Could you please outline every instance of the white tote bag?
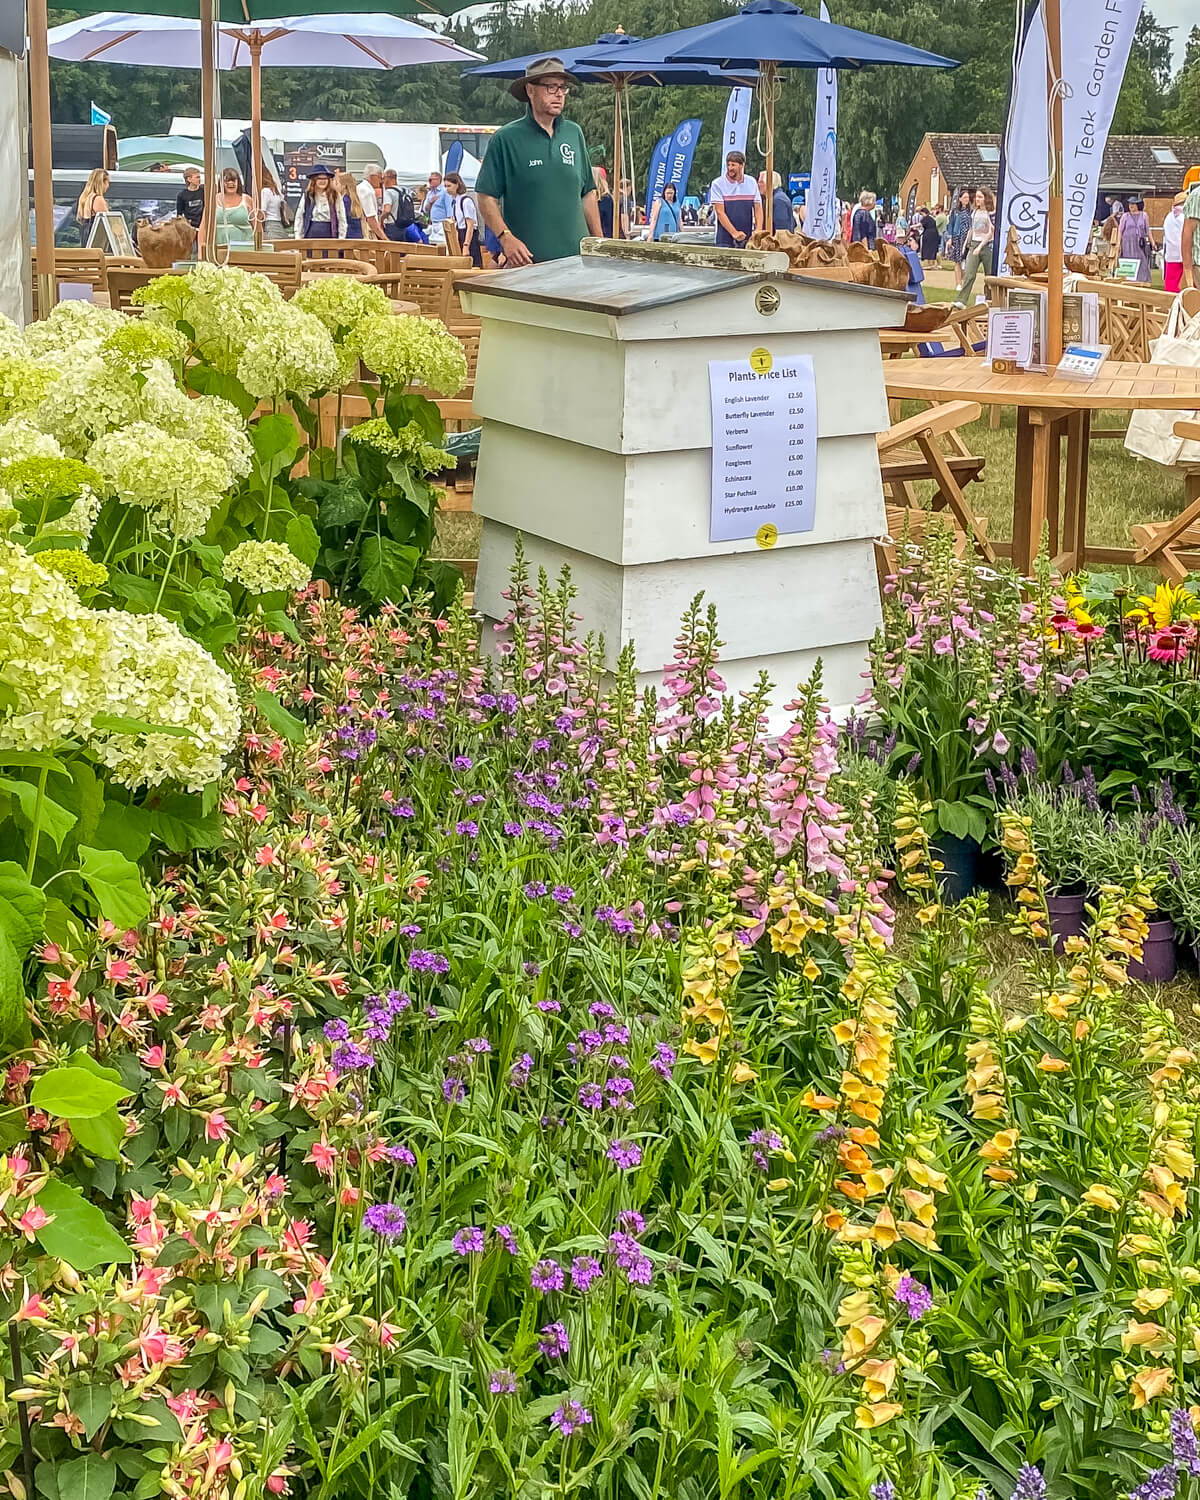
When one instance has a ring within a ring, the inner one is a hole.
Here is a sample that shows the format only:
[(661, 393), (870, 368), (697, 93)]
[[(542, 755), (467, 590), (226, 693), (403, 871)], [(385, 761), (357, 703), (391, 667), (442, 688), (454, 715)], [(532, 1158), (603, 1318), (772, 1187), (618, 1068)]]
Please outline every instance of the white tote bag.
[[(1195, 419), (1197, 412), (1153, 410), (1134, 410), (1128, 428), (1124, 446), (1129, 452), (1167, 466), (1200, 466), (1200, 442), (1180, 439), (1174, 435), (1174, 424), (1182, 419)], [(1163, 334), (1150, 343), (1150, 363), (1156, 365), (1200, 367), (1200, 314), (1189, 319), (1183, 312), (1181, 295), (1175, 297)]]

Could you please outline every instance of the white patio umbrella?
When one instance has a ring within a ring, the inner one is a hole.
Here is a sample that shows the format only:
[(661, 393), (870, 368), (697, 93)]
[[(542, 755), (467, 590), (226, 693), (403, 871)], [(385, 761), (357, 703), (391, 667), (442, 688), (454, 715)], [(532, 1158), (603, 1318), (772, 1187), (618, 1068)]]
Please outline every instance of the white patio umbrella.
[[(257, 204), (262, 157), (261, 66), (387, 69), (427, 63), (481, 61), (480, 55), (415, 22), (384, 13), (343, 13), (284, 17), (250, 25), (218, 24), (215, 66), (221, 71), (246, 66), (251, 67), (251, 152), (255, 175), (254, 198)], [(62, 60), (202, 68), (201, 25), (196, 19), (148, 14), (103, 12), (69, 22), (48, 31), (49, 56)], [(255, 224), (255, 243), (261, 245), (261, 225)], [(205, 185), (210, 196), (214, 185)]]

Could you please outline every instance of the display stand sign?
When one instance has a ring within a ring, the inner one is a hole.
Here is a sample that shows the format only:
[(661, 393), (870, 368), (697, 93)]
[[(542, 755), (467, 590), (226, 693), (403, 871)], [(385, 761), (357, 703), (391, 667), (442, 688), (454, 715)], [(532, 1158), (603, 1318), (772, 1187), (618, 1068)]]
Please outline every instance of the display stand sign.
[(126, 221), (122, 212), (110, 210), (96, 215), (90, 231), (86, 248), (99, 248), (109, 255), (132, 257), (137, 253), (131, 239)]
[(1111, 349), (1111, 345), (1083, 345), (1073, 344), (1066, 347), (1062, 358), (1056, 369), (1056, 375), (1079, 380), (1091, 380), (1096, 378)]
[(1136, 258), (1120, 258), (1118, 261), (1115, 276), (1119, 279), (1136, 280), (1140, 267), (1140, 261)]
[(778, 535), (811, 531), (815, 523), (816, 443), (817, 435), (815, 379), (810, 356), (774, 357), (766, 348), (757, 348), (746, 359), (708, 362), (713, 435), (710, 542), (755, 538), (761, 547), (772, 547)]
[(1027, 367), (1032, 361), (1036, 317), (1031, 309), (992, 309), (988, 316), (986, 359), (989, 363), (996, 360), (1011, 361), (1021, 368)]

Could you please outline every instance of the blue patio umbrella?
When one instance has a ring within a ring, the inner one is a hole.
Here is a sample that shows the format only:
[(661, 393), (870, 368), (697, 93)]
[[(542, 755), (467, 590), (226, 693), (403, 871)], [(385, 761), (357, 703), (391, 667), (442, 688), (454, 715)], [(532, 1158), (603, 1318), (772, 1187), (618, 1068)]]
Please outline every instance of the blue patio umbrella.
[[(706, 24), (676, 31), (619, 49), (624, 64), (649, 68), (671, 64), (707, 64), (731, 73), (756, 64), (767, 127), (766, 167), (768, 184), (773, 180), (774, 158), (773, 126), (776, 73), (778, 68), (851, 69), (882, 65), (952, 68), (959, 65), (952, 59), (890, 39), (809, 17), (791, 0), (753, 0), (738, 12)], [(584, 56), (584, 66), (599, 70), (616, 59), (617, 48), (596, 49)], [(769, 193), (765, 205), (767, 231), (772, 228), (772, 207)]]
[[(623, 151), (621, 110), (624, 91), (628, 86), (717, 85), (728, 87), (753, 84), (757, 78), (757, 63), (752, 62), (731, 74), (720, 67), (688, 62), (673, 63), (659, 60), (652, 66), (642, 61), (626, 62), (626, 54), (640, 46), (653, 45), (619, 30), (601, 35), (594, 44), (546, 50), (465, 70), (464, 75), (502, 79), (521, 79), (533, 62), (551, 55), (559, 58), (570, 73), (582, 83), (597, 82), (610, 84), (614, 92), (614, 166), (618, 194)], [(601, 66), (592, 66), (583, 59), (603, 51), (605, 59)], [(619, 216), (614, 215), (613, 237), (619, 236)]]

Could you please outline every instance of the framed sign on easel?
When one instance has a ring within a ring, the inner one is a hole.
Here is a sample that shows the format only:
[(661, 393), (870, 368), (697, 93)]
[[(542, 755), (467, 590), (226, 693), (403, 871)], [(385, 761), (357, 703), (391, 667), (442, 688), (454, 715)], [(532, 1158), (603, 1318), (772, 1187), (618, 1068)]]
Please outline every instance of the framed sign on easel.
[(96, 215), (88, 239), (86, 248), (102, 249), (108, 255), (132, 257), (136, 254), (123, 213), (111, 210)]

